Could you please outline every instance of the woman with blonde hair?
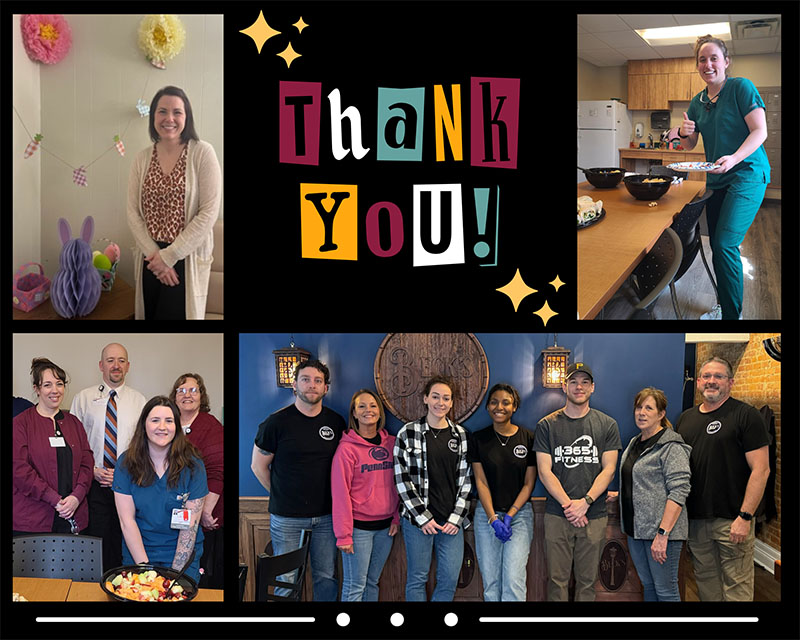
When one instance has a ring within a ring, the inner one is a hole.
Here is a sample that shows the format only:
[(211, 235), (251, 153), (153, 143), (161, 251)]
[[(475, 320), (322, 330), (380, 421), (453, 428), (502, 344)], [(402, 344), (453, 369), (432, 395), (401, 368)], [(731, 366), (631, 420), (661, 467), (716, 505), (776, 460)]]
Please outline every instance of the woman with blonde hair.
[(678, 586), (678, 568), (682, 546), (688, 535), (688, 518), (684, 505), (690, 490), (690, 476), (689, 457), (691, 449), (673, 429), (666, 415), (667, 400), (663, 391), (649, 386), (638, 393), (634, 401), (634, 419), (640, 433), (633, 438), (622, 455), (620, 465), (621, 473), (619, 501), (621, 528), (628, 536), (628, 547), (644, 590), (644, 601), (680, 601)]
[(350, 404), (348, 429), (343, 435), (333, 458), (331, 474), (333, 527), (342, 556), (343, 578), (341, 601), (378, 601), (378, 582), (399, 527), (398, 494), (395, 486), (392, 455), (396, 438), (385, 430), (385, 414), (381, 400), (373, 390), (361, 389), (353, 394)]

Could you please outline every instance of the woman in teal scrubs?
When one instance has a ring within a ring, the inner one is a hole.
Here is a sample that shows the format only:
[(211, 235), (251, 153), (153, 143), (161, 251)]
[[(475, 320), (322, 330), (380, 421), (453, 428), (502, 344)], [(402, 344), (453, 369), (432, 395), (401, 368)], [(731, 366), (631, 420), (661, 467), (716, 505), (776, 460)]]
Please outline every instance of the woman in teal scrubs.
[(710, 36), (699, 37), (695, 47), (697, 71), (708, 86), (692, 100), (677, 133), (688, 151), (696, 146), (698, 134), (702, 134), (706, 160), (720, 166), (707, 174), (707, 187), (715, 192), (706, 206), (708, 224), (720, 304), (700, 318), (734, 320), (741, 317), (743, 294), (743, 272), (739, 248), (761, 205), (770, 176), (770, 167), (763, 144), (767, 137), (765, 106), (753, 83), (746, 78), (728, 77), (726, 70), (730, 62), (725, 42)]
[(188, 440), (180, 427), (180, 413), (176, 405), (165, 396), (156, 396), (145, 404), (128, 448), (119, 458), (113, 481), (115, 500), (123, 535), (123, 563), (128, 564), (147, 563), (181, 570), (194, 550), (195, 556), (186, 574), (199, 581), (199, 564), (203, 548), (203, 532), (198, 527), (205, 497), (208, 493), (205, 469), (199, 452)]

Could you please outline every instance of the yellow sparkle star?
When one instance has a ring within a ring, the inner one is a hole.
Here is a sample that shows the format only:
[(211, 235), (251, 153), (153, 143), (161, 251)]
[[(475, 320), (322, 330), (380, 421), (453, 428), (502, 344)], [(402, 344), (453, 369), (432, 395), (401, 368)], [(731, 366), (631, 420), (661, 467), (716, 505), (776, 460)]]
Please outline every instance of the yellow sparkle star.
[(557, 275), (555, 279), (548, 284), (550, 284), (554, 287), (557, 292), (559, 288), (565, 284)]
[(554, 312), (549, 306), (546, 300), (542, 308), (534, 312), (534, 314), (539, 316), (543, 321), (545, 327), (549, 319), (558, 314), (558, 312)]
[(290, 42), (285, 50), (277, 55), (285, 60), (287, 64), (287, 68), (289, 68), (292, 62), (297, 58), (301, 57), (301, 54), (296, 53), (293, 49)]
[(273, 29), (268, 25), (263, 15), (263, 11), (260, 11), (259, 15), (255, 22), (250, 27), (239, 31), (251, 37), (256, 45), (259, 54), (266, 41), (275, 36), (280, 34), (280, 32)]
[(298, 33), (301, 33), (304, 28), (308, 26), (311, 26), (304, 22), (303, 17), (299, 17), (301, 18), (295, 23), (292, 25), (294, 26), (298, 29)]
[(533, 293), (538, 291), (527, 286), (521, 276), (518, 268), (514, 277), (507, 285), (495, 290), (502, 292), (510, 298), (514, 306), (515, 313), (518, 309), (519, 305), (524, 298)]

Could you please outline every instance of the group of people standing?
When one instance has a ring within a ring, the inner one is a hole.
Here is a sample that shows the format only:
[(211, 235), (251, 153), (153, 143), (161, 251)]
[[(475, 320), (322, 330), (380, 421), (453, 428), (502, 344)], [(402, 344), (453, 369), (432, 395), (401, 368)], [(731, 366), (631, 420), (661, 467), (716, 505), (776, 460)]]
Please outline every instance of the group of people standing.
[[(337, 549), (342, 552), (342, 601), (377, 601), (379, 580), (398, 530), (402, 532), (407, 560), (406, 601), (426, 601), (432, 558), (436, 556), (436, 574), (431, 601), (450, 601), (454, 597), (464, 556), (464, 530), (470, 526), (469, 507), (473, 486), (478, 499), (474, 514), (475, 545), (486, 601), (523, 601), (527, 599), (527, 565), (533, 537), (533, 512), (530, 499), (538, 475), (547, 493), (544, 522), (549, 601), (567, 601), (572, 574), (575, 600), (594, 601), (600, 555), (606, 539), (607, 501), (619, 500), (622, 527), (647, 600), (679, 600), (678, 564), (683, 544), (687, 541), (701, 600), (753, 600), (754, 517), (769, 477), (768, 433), (758, 410), (730, 396), (735, 379), (729, 362), (715, 357), (702, 364), (696, 383), (704, 402), (682, 413), (674, 428), (666, 417), (667, 398), (661, 390), (649, 387), (635, 395), (632, 415), (639, 432), (623, 451), (618, 424), (613, 418), (589, 406), (595, 385), (592, 369), (583, 362), (569, 366), (563, 387), (565, 406), (541, 419), (533, 432), (513, 422), (521, 403), (518, 391), (507, 383), (490, 388), (485, 406), (492, 424), (472, 433), (449, 418), (457, 388), (452, 380), (442, 376), (430, 377), (422, 392), (425, 415), (404, 425), (394, 437), (387, 430), (384, 408), (377, 392), (361, 388), (352, 395), (347, 421), (322, 403), (330, 384), (330, 369), (317, 359), (303, 362), (295, 369), (294, 403), (272, 414), (258, 428), (250, 468), (270, 494), (270, 531), (275, 555), (298, 549), (302, 530), (311, 530), (310, 562), (314, 601), (334, 601), (338, 598)], [(607, 491), (620, 464), (619, 492)]]
[[(195, 551), (187, 573), (203, 586), (222, 588), (223, 564), (223, 426), (210, 413), (209, 398), (201, 375), (189, 372), (178, 377), (169, 393), (148, 399), (125, 382), (131, 364), (124, 346), (114, 342), (103, 347), (99, 364), (103, 382), (75, 393), (69, 412), (61, 409), (68, 382), (67, 372), (47, 358), (34, 358), (30, 371), (37, 404), (25, 408), (16, 401), (13, 428), (13, 535), (40, 533), (77, 533), (103, 538), (103, 570), (129, 564), (144, 563), (181, 569)], [(174, 528), (173, 509), (188, 510), (188, 527)]]

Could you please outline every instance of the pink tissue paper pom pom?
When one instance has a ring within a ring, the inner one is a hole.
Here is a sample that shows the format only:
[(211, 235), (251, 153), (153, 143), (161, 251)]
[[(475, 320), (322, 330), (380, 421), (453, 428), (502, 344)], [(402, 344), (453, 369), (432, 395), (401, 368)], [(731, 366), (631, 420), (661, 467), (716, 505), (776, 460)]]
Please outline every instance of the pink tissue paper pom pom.
[(30, 59), (48, 64), (55, 64), (65, 57), (71, 46), (71, 31), (69, 25), (62, 15), (25, 14), (21, 16), (21, 29), (24, 48)]

